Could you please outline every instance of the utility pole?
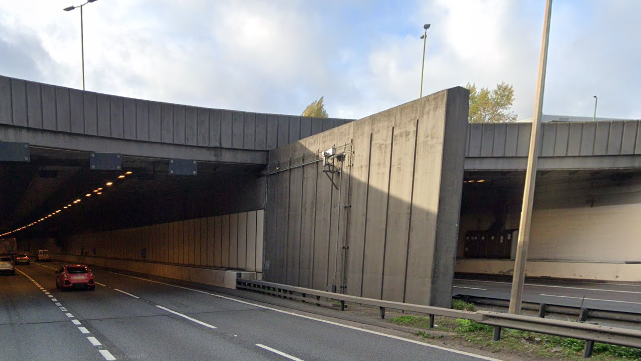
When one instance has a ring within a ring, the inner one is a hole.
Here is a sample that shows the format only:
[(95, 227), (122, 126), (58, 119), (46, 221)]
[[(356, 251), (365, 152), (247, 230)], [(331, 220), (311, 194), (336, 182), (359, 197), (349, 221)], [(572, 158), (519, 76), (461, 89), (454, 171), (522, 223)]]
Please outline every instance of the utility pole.
[(538, 75), (537, 92), (535, 102), (535, 114), (532, 125), (523, 201), (520, 222), (518, 240), (512, 285), (509, 309), (509, 313), (514, 314), (520, 314), (521, 310), (522, 296), (524, 285), (525, 273), (530, 232), (537, 167), (540, 144), (541, 139), (540, 134), (546, 71), (552, 0), (547, 0), (546, 3), (542, 42)]

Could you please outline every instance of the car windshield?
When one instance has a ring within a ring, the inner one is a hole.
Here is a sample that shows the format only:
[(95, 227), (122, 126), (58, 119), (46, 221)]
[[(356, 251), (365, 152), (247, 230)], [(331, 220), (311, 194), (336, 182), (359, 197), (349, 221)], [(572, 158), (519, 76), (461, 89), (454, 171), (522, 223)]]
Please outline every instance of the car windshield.
[(81, 267), (77, 266), (79, 267), (67, 267), (67, 273), (72, 274), (76, 274), (87, 273), (88, 271), (86, 267)]
[(13, 260), (9, 257), (2, 257), (1, 256), (0, 261), (5, 262), (10, 262)]

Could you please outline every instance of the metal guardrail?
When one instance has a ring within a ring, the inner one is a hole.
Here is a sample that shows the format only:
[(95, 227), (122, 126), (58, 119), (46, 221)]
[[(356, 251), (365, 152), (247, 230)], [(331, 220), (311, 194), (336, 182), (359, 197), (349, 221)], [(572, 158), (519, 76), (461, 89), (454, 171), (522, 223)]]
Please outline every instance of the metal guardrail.
[(386, 308), (425, 314), (430, 317), (430, 327), (434, 327), (434, 316), (440, 316), (471, 320), (494, 327), (494, 340), (499, 341), (502, 328), (508, 328), (585, 340), (584, 358), (590, 357), (595, 342), (631, 347), (641, 348), (641, 331), (575, 322), (549, 319), (527, 316), (485, 311), (472, 312), (420, 305), (352, 296), (269, 282), (241, 279), (237, 279), (237, 288), (292, 299), (296, 299), (308, 303), (320, 305), (324, 303), (322, 299), (327, 299), (331, 301), (339, 301), (341, 311), (345, 309), (345, 303), (349, 302), (364, 305), (379, 307), (381, 318), (385, 317)]

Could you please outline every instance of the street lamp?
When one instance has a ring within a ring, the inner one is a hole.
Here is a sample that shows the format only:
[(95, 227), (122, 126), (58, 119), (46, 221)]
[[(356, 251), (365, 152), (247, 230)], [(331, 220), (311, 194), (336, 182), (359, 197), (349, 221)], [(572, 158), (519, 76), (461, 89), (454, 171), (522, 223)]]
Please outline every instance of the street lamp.
[(84, 64), (84, 49), (83, 28), (83, 13), (82, 8), (86, 5), (94, 2), (98, 0), (88, 0), (87, 2), (81, 5), (77, 6), (73, 6), (73, 5), (63, 9), (65, 11), (71, 11), (77, 8), (80, 8), (81, 28), (81, 44), (82, 64), (82, 72), (83, 92), (85, 89), (85, 85)]
[(594, 97), (595, 101), (594, 109), (593, 122), (596, 120), (596, 116), (597, 108), (598, 99), (597, 95), (592, 96)]
[(420, 38), (424, 40), (423, 57), (422, 63), (421, 80), (420, 97), (418, 98), (422, 97), (423, 84), (424, 64), (425, 57), (426, 39), (426, 30), (430, 28), (430, 24), (425, 24), (424, 27), (424, 35), (420, 36), (422, 37)]

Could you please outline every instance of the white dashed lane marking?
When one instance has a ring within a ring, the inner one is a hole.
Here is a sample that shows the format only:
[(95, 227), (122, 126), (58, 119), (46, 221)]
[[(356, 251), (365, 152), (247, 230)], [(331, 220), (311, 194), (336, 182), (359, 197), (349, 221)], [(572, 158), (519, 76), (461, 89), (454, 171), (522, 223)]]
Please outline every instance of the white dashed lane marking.
[(99, 351), (104, 358), (109, 361), (116, 360), (116, 358), (107, 350), (99, 350)]
[(256, 346), (274, 353), (294, 361), (303, 361), (302, 359), (298, 358), (283, 352), (267, 346), (260, 344), (256, 344)]
[(201, 325), (212, 329), (216, 329), (216, 327), (214, 326), (188, 316), (169, 309), (162, 306), (156, 305), (156, 307), (176, 315)]
[(134, 295), (118, 289), (113, 289), (116, 291), (129, 296), (134, 298), (139, 299), (140, 297)]
[(73, 322), (72, 323), (75, 325), (81, 325), (81, 322), (75, 319), (71, 321)]
[(81, 333), (85, 334), (89, 334), (90, 333), (87, 328), (83, 327), (78, 327), (78, 329), (79, 329)]

